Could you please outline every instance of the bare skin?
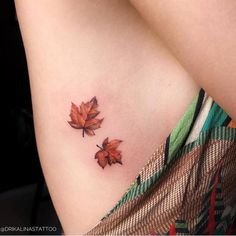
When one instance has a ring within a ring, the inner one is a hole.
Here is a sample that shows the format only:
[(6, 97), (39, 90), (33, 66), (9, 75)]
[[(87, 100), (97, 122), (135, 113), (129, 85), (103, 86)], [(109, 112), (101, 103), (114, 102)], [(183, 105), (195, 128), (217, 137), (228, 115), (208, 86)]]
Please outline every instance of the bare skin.
[(160, 37), (167, 47), (168, 46), (179, 61), (200, 86), (204, 88), (225, 111), (236, 121), (236, 42), (236, 29), (235, 25), (236, 19), (236, 0), (211, 0), (207, 1), (203, 0), (190, 0), (166, 1), (162, 0), (158, 1), (152, 0), (129, 0), (140, 13), (143, 18)]
[[(163, 45), (158, 36), (142, 18), (128, 1), (118, 0), (89, 1), (81, 0), (59, 0), (55, 1), (47, 0), (34, 1), (28, 0), (16, 0), (16, 6), (27, 57), (33, 102), (34, 117), (38, 149), (43, 170), (52, 199), (64, 230), (66, 234), (83, 234), (92, 228), (115, 204), (121, 197), (153, 152), (166, 138), (199, 90), (200, 86), (195, 82), (169, 50)], [(99, 109), (104, 120), (100, 129), (96, 130), (96, 135), (92, 137), (82, 137), (81, 130), (72, 129), (68, 124), (71, 101), (79, 103), (92, 99), (93, 95), (97, 97), (99, 104)], [(93, 157), (98, 150), (96, 144), (100, 145), (107, 136), (111, 139), (116, 138), (124, 140), (119, 147), (122, 151), (123, 165), (116, 164), (102, 169)]]

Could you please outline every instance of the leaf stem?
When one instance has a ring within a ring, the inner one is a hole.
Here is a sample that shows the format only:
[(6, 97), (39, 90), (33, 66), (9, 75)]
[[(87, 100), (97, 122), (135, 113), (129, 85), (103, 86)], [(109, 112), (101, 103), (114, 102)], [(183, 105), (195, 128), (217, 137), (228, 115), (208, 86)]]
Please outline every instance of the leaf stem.
[(98, 145), (95, 145), (102, 150), (104, 149)]
[(85, 130), (83, 129), (82, 135), (84, 138), (84, 134)]

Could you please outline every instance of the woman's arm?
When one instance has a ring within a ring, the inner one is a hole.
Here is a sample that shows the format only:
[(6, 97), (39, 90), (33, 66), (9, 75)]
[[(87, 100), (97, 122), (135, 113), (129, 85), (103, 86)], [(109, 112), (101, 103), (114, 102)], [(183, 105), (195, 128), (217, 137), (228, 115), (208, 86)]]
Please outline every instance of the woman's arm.
[(176, 1), (154, 0), (129, 0), (137, 8), (140, 13), (150, 24), (156, 31), (159, 36), (174, 53), (177, 58), (199, 84), (231, 115), (234, 120), (236, 119), (236, 0), (181, 0)]

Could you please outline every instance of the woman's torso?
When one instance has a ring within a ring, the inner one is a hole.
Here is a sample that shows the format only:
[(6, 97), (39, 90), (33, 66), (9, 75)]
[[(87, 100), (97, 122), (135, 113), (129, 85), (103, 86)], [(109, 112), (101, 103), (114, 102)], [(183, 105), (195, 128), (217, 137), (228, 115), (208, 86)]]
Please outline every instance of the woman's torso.
[[(83, 179), (80, 184), (89, 186), (78, 195), (78, 199), (76, 217), (73, 221), (78, 223), (65, 233), (82, 233), (86, 232), (99, 221), (102, 216), (110, 210), (128, 188), (133, 179), (150, 157), (153, 152), (166, 138), (198, 92), (200, 88), (158, 39), (136, 15), (131, 9), (127, 10), (126, 3), (122, 2), (120, 4), (121, 9), (126, 8), (125, 14), (132, 16), (132, 20), (128, 20), (125, 25), (122, 21), (116, 21), (116, 27), (109, 27), (110, 34), (113, 35), (112, 40), (107, 39), (107, 49), (102, 45), (95, 45), (98, 51), (103, 50), (103, 55), (102, 62), (99, 62), (99, 75), (94, 75), (94, 78), (85, 83), (85, 87), (93, 87), (92, 91), (82, 92), (81, 98), (84, 97), (89, 98), (96, 95), (99, 103), (100, 114), (104, 119), (103, 125), (96, 135), (96, 144), (100, 145), (104, 138), (108, 137), (111, 139), (116, 138), (124, 140), (119, 148), (122, 152), (122, 157), (123, 165), (116, 164), (111, 166), (107, 166), (103, 169), (96, 164), (91, 167), (90, 161), (90, 157), (85, 154), (83, 158), (88, 159), (85, 163), (84, 168), (79, 171), (79, 179)], [(87, 174), (87, 168), (93, 168), (93, 175)], [(77, 82), (79, 87), (80, 81)], [(117, 34), (117, 27), (119, 31)]]
[[(55, 10), (52, 3), (39, 5), (37, 14), (34, 18), (35, 22), (45, 25), (37, 35), (32, 34), (28, 36), (34, 45), (26, 48), (35, 112), (35, 122), (37, 139), (39, 144), (40, 158), (47, 184), (57, 212), (66, 234), (79, 234), (87, 232), (93, 226), (109, 211), (120, 198), (156, 148), (165, 140), (199, 90), (198, 86), (142, 19), (126, 0), (105, 0), (100, 2), (90, 1), (59, 1)], [(92, 137), (82, 137), (81, 130), (72, 129), (68, 124), (71, 101), (78, 105), (89, 100), (96, 95), (98, 101), (99, 117), (104, 118), (101, 128), (95, 131), (96, 135)], [(95, 153), (99, 150), (96, 145), (101, 145), (106, 137), (124, 140), (119, 148), (122, 152), (122, 159), (123, 165), (113, 164), (102, 169), (94, 158)], [(27, 26), (32, 29), (31, 21), (27, 21)]]

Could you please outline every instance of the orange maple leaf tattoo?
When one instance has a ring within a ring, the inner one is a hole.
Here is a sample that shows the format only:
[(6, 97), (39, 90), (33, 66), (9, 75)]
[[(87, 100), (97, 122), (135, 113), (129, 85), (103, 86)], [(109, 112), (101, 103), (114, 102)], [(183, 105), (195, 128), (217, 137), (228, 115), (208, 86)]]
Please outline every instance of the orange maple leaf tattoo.
[(100, 113), (97, 109), (98, 105), (96, 97), (93, 97), (90, 101), (85, 103), (83, 101), (79, 107), (77, 106), (73, 103), (71, 105), (71, 110), (70, 115), (71, 121), (68, 121), (71, 127), (75, 128), (76, 129), (82, 129), (82, 136), (84, 137), (85, 132), (88, 136), (92, 136), (95, 135), (94, 129), (95, 130), (101, 127), (101, 124), (104, 118), (100, 119), (94, 118)]
[(101, 147), (98, 145), (96, 146), (100, 148), (100, 149), (95, 155), (95, 160), (96, 158), (98, 163), (104, 170), (104, 168), (108, 163), (109, 165), (117, 163), (122, 164), (121, 157), (122, 159), (121, 151), (116, 149), (118, 148), (118, 147), (122, 141), (122, 140), (115, 139), (110, 141), (109, 143), (108, 138), (108, 136), (103, 142)]

